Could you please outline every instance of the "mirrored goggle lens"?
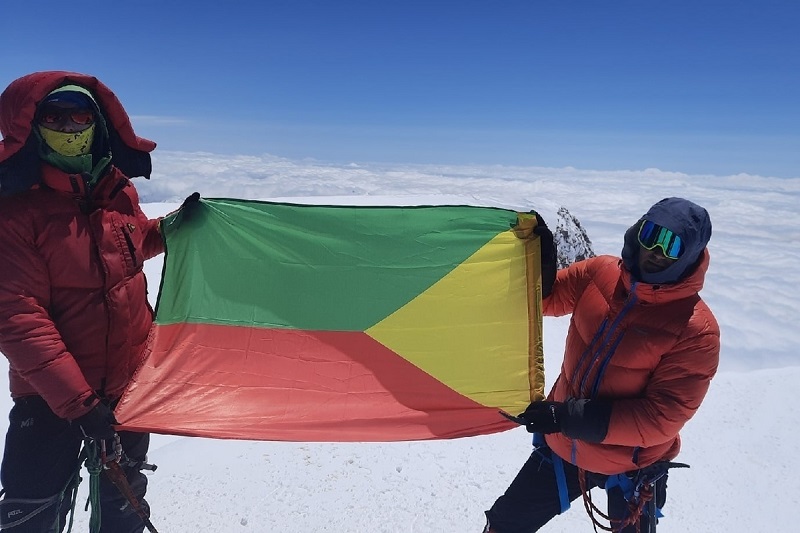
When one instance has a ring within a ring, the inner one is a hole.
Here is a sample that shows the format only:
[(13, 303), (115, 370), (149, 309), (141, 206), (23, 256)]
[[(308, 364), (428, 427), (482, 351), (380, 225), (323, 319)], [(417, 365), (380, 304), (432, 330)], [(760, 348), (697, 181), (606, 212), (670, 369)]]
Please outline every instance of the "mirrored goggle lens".
[(40, 121), (44, 124), (52, 125), (64, 123), (68, 120), (79, 125), (91, 125), (94, 121), (94, 112), (87, 110), (44, 110), (40, 115)]
[(678, 259), (684, 253), (684, 244), (681, 238), (677, 234), (666, 228), (649, 221), (644, 221), (641, 226), (638, 237), (640, 244), (646, 249), (651, 250), (657, 247), (661, 247), (665, 256), (671, 259)]

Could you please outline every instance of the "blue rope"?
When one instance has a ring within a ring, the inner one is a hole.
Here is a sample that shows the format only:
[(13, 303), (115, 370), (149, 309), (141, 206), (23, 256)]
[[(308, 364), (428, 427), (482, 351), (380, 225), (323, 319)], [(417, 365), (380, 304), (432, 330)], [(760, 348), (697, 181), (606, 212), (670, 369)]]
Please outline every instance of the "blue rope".
[[(579, 392), (583, 395), (584, 388), (592, 367), (596, 361), (600, 358), (604, 350), (608, 348), (609, 342), (613, 340), (622, 321), (636, 302), (638, 300), (635, 295), (636, 282), (634, 282), (631, 287), (628, 298), (620, 312), (614, 320), (610, 328), (604, 337), (601, 345), (596, 352), (596, 356), (586, 371), (580, 385)], [(610, 360), (624, 335), (624, 331), (616, 339), (610, 348), (599, 368), (592, 388), (592, 392), (589, 397), (594, 399), (597, 390)]]

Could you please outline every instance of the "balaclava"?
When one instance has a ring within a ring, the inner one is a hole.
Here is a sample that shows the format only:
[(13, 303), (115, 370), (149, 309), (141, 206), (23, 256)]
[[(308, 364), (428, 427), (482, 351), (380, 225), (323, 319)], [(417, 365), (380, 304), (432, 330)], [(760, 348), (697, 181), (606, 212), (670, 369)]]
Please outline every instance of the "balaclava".
[(54, 90), (44, 99), (40, 105), (53, 102), (67, 102), (75, 104), (80, 107), (94, 110), (96, 120), (92, 126), (80, 132), (65, 133), (52, 130), (40, 125), (34, 130), (41, 141), (39, 153), (41, 158), (52, 165), (66, 172), (88, 175), (88, 186), (96, 183), (110, 161), (110, 153), (107, 148), (108, 144), (107, 140), (108, 136), (104, 118), (91, 92), (77, 85), (65, 85)]

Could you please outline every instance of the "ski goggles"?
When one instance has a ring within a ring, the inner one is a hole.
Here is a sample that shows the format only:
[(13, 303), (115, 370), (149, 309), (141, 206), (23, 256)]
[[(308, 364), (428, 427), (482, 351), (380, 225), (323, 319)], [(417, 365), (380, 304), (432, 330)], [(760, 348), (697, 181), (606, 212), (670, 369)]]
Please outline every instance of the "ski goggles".
[(685, 248), (683, 241), (679, 235), (664, 227), (647, 220), (642, 222), (638, 235), (638, 240), (640, 245), (647, 250), (652, 250), (657, 247), (660, 247), (667, 258), (674, 259), (679, 259), (684, 252)]
[(47, 107), (41, 110), (38, 116), (39, 123), (45, 126), (50, 127), (63, 125), (69, 121), (75, 124), (84, 126), (93, 124), (95, 119), (94, 111), (86, 109), (66, 109), (53, 106), (54, 107)]

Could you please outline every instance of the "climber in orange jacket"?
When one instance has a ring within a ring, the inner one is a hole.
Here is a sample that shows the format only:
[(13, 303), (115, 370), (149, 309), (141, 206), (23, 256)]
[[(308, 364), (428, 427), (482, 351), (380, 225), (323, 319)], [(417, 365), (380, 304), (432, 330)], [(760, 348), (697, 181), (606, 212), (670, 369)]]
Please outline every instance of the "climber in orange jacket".
[[(544, 258), (543, 273), (552, 272), (551, 280), (543, 279), (543, 314), (551, 316), (572, 315), (560, 373), (546, 401), (534, 402), (516, 420), (539, 436), (537, 447), (504, 495), (487, 512), (486, 533), (532, 533), (562, 511), (588, 487), (603, 485), (619, 474), (633, 476), (652, 465), (675, 459), (680, 449), (679, 431), (698, 409), (718, 368), (721, 331), (710, 309), (699, 296), (709, 264), (710, 217), (705, 209), (683, 198), (667, 198), (655, 204), (625, 233), (622, 257), (601, 256), (578, 262), (555, 273), (552, 236), (547, 229), (542, 236)], [(617, 494), (610, 490), (609, 509), (613, 518), (621, 525), (628, 505), (614, 499)], [(659, 489), (663, 500), (665, 477), (661, 477)], [(632, 533), (638, 531), (632, 524), (622, 531)]]

